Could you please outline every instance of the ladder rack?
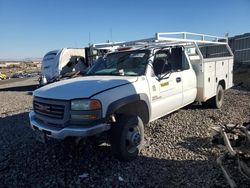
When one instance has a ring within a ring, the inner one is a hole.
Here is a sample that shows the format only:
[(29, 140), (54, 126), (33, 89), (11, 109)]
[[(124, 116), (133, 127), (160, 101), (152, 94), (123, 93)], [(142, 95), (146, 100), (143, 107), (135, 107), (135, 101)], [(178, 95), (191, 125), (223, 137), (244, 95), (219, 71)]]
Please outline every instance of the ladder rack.
[(155, 37), (137, 40), (124, 42), (114, 42), (104, 43), (92, 44), (91, 46), (95, 48), (102, 48), (115, 47), (136, 46), (151, 45), (149, 46), (166, 45), (173, 45), (182, 43), (183, 44), (191, 44), (195, 45), (208, 44), (215, 45), (224, 44), (228, 44), (228, 38), (224, 37), (213, 36), (211, 35), (202, 34), (187, 32), (165, 32), (163, 33), (157, 33), (156, 32)]
[[(199, 44), (227, 44), (227, 38), (225, 37), (212, 36), (212, 35), (201, 34), (188, 32), (169, 32), (167, 33), (156, 33), (156, 39), (159, 41), (168, 41), (191, 42), (195, 42)], [(224, 42), (221, 41), (225, 40), (224, 41)]]
[(118, 46), (119, 48), (120, 44), (125, 43), (123, 42), (110, 42), (106, 43), (96, 43), (89, 46), (97, 49), (100, 49), (101, 47), (101, 49), (110, 47), (114, 47)]

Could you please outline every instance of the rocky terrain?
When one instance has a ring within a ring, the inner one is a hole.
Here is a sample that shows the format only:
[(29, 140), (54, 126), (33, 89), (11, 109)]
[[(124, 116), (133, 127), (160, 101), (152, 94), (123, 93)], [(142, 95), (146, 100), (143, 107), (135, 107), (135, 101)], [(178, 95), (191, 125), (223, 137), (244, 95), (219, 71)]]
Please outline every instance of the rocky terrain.
[(235, 65), (234, 66), (234, 82), (237, 86), (237, 84), (241, 85), (241, 87), (245, 89), (250, 90), (250, 65), (247, 65), (237, 64)]
[[(108, 145), (95, 146), (88, 143), (77, 148), (68, 149), (63, 142), (51, 140), (45, 145), (36, 141), (35, 135), (29, 126), (28, 113), (32, 108), (32, 96), (30, 91), (35, 90), (35, 78), (13, 83), (8, 83), (0, 86), (0, 187), (227, 187), (228, 185), (224, 178), (220, 169), (216, 163), (216, 158), (225, 151), (222, 147), (212, 144), (211, 140), (212, 136), (212, 131), (211, 127), (231, 123), (235, 124), (250, 121), (250, 91), (238, 87), (228, 90), (225, 95), (225, 102), (222, 109), (213, 109), (193, 104), (149, 124), (145, 126), (146, 142), (144, 147), (139, 157), (134, 161), (127, 163), (120, 162), (113, 158)], [(241, 187), (249, 187), (250, 183), (246, 180), (236, 176), (236, 183)]]

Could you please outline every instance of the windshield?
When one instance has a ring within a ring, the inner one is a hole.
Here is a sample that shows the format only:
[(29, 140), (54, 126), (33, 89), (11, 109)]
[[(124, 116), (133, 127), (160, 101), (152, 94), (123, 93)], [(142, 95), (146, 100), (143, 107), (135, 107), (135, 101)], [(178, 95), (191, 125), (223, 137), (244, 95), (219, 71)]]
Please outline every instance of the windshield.
[(87, 75), (117, 75), (134, 76), (138, 76), (144, 74), (148, 60), (149, 54), (149, 50), (138, 50), (134, 51), (118, 52), (109, 54), (103, 59), (99, 59), (88, 72)]

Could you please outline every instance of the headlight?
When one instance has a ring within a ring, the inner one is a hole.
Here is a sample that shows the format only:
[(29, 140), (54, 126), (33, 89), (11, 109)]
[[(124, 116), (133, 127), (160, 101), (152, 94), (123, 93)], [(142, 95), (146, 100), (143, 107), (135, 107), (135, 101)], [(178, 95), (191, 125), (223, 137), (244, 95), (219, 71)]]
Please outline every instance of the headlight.
[(101, 104), (99, 100), (92, 100), (82, 99), (78, 99), (76, 100), (72, 100), (71, 103), (71, 110), (78, 110), (76, 111), (83, 110), (94, 110), (101, 109)]

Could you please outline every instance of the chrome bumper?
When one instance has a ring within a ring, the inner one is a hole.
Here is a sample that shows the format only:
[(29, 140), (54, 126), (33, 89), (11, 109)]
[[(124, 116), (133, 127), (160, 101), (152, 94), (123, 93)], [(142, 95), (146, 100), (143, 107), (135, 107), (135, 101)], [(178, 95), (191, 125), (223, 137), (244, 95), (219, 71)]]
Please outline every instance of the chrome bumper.
[(57, 139), (64, 139), (67, 137), (85, 137), (90, 136), (106, 131), (110, 129), (110, 124), (99, 124), (89, 127), (91, 126), (85, 127), (79, 127), (79, 125), (76, 126), (72, 125), (69, 127), (62, 128), (54, 127), (47, 125), (41, 121), (40, 121), (35, 118), (35, 114), (33, 111), (29, 113), (30, 125), (33, 130), (36, 131), (38, 130), (46, 134), (46, 136), (51, 137)]

